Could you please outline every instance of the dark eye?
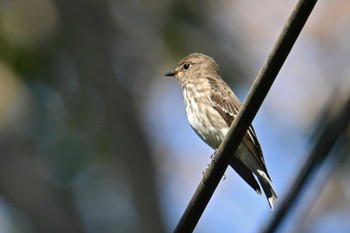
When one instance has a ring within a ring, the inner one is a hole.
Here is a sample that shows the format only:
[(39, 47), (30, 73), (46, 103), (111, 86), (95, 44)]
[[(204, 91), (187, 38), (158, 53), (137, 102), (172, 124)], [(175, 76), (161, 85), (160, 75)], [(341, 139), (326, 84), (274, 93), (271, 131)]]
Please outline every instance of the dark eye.
[(189, 69), (191, 65), (187, 63), (183, 65), (183, 69), (185, 70)]

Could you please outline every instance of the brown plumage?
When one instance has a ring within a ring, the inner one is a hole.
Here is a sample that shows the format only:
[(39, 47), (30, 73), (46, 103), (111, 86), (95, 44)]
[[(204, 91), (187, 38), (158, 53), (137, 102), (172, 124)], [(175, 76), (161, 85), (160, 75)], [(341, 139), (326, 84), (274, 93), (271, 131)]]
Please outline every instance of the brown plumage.
[[(193, 53), (182, 59), (178, 64), (174, 71), (166, 74), (166, 76), (173, 76), (178, 80), (183, 91), (185, 105), (187, 116), (191, 126), (201, 139), (214, 149), (217, 149), (223, 140), (241, 105), (239, 100), (227, 84), (222, 80), (217, 63), (210, 57), (200, 53)], [(271, 180), (266, 167), (262, 151), (254, 130), (252, 126), (250, 126), (239, 147), (236, 153), (232, 158), (230, 165), (258, 194), (262, 193), (259, 185), (254, 176), (256, 176), (268, 200), (269, 204), (272, 210), (277, 196), (273, 189)]]

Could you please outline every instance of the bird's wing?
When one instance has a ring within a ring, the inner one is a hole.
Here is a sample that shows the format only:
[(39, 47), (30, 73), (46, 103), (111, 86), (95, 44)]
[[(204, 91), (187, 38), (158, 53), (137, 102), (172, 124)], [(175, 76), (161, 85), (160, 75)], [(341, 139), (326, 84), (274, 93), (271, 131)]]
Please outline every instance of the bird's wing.
[[(221, 116), (226, 122), (229, 127), (230, 127), (232, 123), (238, 112), (241, 105), (238, 99), (227, 85), (227, 84), (222, 81), (222, 85), (213, 85), (214, 88), (212, 88), (211, 93), (209, 100), (213, 107)], [(248, 129), (246, 134), (242, 140), (243, 143), (249, 151), (251, 153), (261, 166), (261, 167), (266, 173), (269, 177), (267, 171), (261, 148), (252, 125), (250, 125)]]

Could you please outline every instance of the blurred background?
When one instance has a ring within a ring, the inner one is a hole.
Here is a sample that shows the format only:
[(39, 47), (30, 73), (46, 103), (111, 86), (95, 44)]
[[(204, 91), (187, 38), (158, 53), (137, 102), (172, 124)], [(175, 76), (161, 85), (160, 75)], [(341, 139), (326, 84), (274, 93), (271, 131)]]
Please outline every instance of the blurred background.
[[(213, 152), (192, 130), (186, 120), (181, 91), (175, 79), (164, 77), (164, 73), (173, 69), (181, 58), (192, 52), (202, 52), (214, 57), (221, 69), (224, 78), (243, 101), (255, 77), (271, 49), (296, 2), (271, 0), (261, 1), (238, 0), (232, 1), (178, 1), (58, 0), (0, 0), (0, 233), (43, 232), (172, 232), (196, 188)], [(318, 3), (254, 121), (254, 126), (263, 149), (266, 163), (281, 201), (305, 160), (313, 142), (309, 138), (320, 113), (334, 93), (350, 93), (350, 1), (338, 0)], [(350, 232), (350, 202), (350, 176), (349, 147), (337, 146), (333, 152), (348, 154), (333, 170), (326, 166), (318, 173), (294, 212), (283, 225), (279, 232)], [(258, 232), (274, 214), (269, 208), (265, 197), (259, 196), (231, 170), (227, 170), (225, 179), (220, 184), (196, 228), (196, 232)], [(342, 145), (349, 145), (349, 135)]]

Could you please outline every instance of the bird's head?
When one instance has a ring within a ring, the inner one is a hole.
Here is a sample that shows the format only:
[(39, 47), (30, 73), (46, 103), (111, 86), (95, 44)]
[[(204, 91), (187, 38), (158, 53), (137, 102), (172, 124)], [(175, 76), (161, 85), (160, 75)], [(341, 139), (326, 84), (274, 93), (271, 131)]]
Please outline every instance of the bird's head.
[(217, 76), (220, 72), (217, 64), (213, 58), (201, 53), (193, 53), (180, 60), (177, 66), (174, 70), (165, 74), (165, 76), (172, 76), (176, 78), (179, 82), (182, 87), (185, 84), (190, 80), (208, 77), (213, 75)]

